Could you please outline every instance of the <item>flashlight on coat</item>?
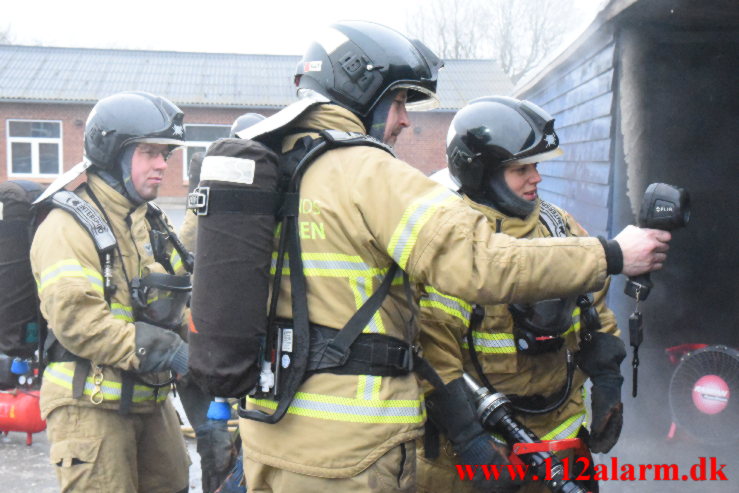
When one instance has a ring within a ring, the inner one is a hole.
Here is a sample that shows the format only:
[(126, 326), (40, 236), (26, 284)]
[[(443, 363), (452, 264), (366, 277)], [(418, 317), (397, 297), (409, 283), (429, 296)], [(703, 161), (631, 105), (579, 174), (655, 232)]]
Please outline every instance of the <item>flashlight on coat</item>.
[[(671, 231), (686, 226), (689, 221), (690, 213), (690, 200), (688, 192), (684, 189), (672, 185), (661, 183), (652, 183), (646, 189), (639, 213), (638, 222), (639, 227)], [(652, 286), (650, 274), (646, 273), (638, 276), (629, 277), (624, 290), (625, 294), (640, 301), (645, 300), (648, 296)]]

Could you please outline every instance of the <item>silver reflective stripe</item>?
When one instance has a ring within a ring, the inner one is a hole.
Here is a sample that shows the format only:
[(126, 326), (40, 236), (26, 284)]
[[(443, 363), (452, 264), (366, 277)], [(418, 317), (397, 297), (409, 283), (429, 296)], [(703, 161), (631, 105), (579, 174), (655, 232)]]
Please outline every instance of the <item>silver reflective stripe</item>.
[(392, 237), (388, 247), (388, 251), (394, 260), (399, 264), (401, 268), (405, 268), (411, 251), (417, 238), (419, 230), (426, 222), (435, 208), (445, 201), (458, 197), (447, 189), (440, 186), (431, 193), (413, 202), (406, 210)]
[(376, 268), (372, 268), (364, 262), (358, 261), (353, 262), (344, 260), (344, 261), (332, 259), (319, 259), (303, 258), (304, 269), (308, 271), (315, 271), (318, 273), (325, 273), (332, 270), (343, 277), (362, 276), (368, 276), (377, 275), (381, 269)]
[(86, 278), (92, 284), (93, 288), (101, 292), (103, 291), (103, 283), (101, 275), (97, 272), (91, 269), (83, 267), (76, 259), (67, 259), (56, 263), (41, 273), (40, 280), (38, 287), (40, 293), (47, 287), (62, 278), (69, 277), (75, 277)]
[[(298, 392), (289, 408), (288, 413), (302, 416), (335, 421), (362, 423), (406, 423), (421, 424), (425, 419), (425, 410), (421, 400), (384, 400), (378, 399), (366, 400), (362, 398), (349, 398), (302, 392)], [(277, 402), (264, 399), (254, 399), (247, 396), (247, 401), (253, 405), (261, 406), (271, 409), (276, 409)]]
[(326, 402), (301, 398), (296, 396), (291, 406), (293, 408), (300, 408), (323, 414), (342, 414), (356, 416), (379, 417), (379, 416), (390, 417), (412, 417), (417, 416), (421, 413), (419, 407), (415, 406), (408, 407), (383, 405), (384, 406), (371, 405), (372, 401), (367, 401), (368, 405), (356, 405), (348, 403)]
[(115, 318), (123, 320), (129, 322), (134, 322), (133, 311), (131, 307), (123, 306), (115, 303), (111, 305), (111, 313)]
[(457, 317), (466, 322), (468, 326), (471, 313), (471, 306), (467, 303), (457, 298), (443, 294), (430, 287), (426, 287), (425, 290), (427, 294), (427, 301), (434, 302), (443, 305), (443, 311)]
[[(359, 297), (357, 308), (359, 308), (370, 298), (373, 293), (372, 288), (373, 283), (371, 278), (358, 278), (356, 281), (356, 293)], [(367, 325), (363, 330), (364, 333), (385, 333), (380, 317), (380, 313), (379, 310), (375, 312)]]
[(575, 437), (579, 431), (585, 420), (585, 412), (581, 412), (565, 421), (553, 430), (542, 437), (541, 440), (556, 440)]
[[(70, 390), (73, 388), (73, 374), (71, 370), (63, 367), (58, 363), (51, 363), (46, 368), (44, 374), (44, 378), (51, 382), (61, 386)], [(104, 381), (99, 387), (104, 399), (108, 401), (120, 400), (121, 396), (121, 386), (120, 382), (108, 382)], [(140, 385), (134, 385), (133, 402), (139, 402), (154, 399), (154, 389)], [(83, 391), (84, 394), (89, 395), (96, 391), (96, 386), (93, 381), (92, 377), (87, 377)], [(166, 390), (160, 391), (157, 400), (163, 400), (167, 394)]]
[[(473, 331), (473, 341), (476, 351), (494, 353), (513, 353), (516, 351), (515, 342), (512, 334), (500, 333), (502, 334), (492, 334)], [(466, 340), (464, 344), (466, 347)]]
[[(303, 253), (302, 257), (304, 269), (306, 276), (323, 277), (340, 277), (353, 278), (373, 276), (381, 276), (387, 269), (371, 267), (362, 260), (361, 257), (327, 253)], [(277, 257), (276, 253), (273, 253), (271, 264), (271, 271), (273, 274), (276, 268)], [(283, 270), (283, 274), (289, 274), (288, 254), (286, 255)]]
[(367, 400), (374, 400), (379, 398), (379, 388), (383, 377), (368, 375), (359, 375), (358, 392), (357, 398)]

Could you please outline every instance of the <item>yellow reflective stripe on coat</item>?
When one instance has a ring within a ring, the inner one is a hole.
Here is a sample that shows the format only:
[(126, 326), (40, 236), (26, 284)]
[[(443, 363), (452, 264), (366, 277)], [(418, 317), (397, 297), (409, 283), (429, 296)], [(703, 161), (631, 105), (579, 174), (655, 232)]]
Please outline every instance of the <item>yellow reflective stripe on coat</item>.
[[(302, 255), (303, 266), (306, 277), (341, 277), (353, 279), (353, 278), (381, 276), (389, 269), (385, 268), (370, 267), (360, 256), (332, 253), (310, 253), (304, 252)], [(270, 274), (274, 275), (276, 271), (277, 252), (273, 252), (270, 270)], [(290, 275), (289, 262), (289, 255), (286, 254), (283, 266), (283, 275)]]
[[(354, 295), (355, 301), (355, 306), (357, 310), (370, 298), (373, 293), (373, 278), (358, 278), (349, 280), (350, 286)], [(380, 310), (377, 310), (363, 330), (363, 333), (386, 333), (380, 312)]]
[[(480, 353), (511, 354), (517, 352), (513, 335), (508, 333), (489, 333), (474, 331), (472, 333), (475, 350)], [(466, 339), (462, 342), (462, 347), (468, 350), (469, 346)]]
[(470, 304), (458, 298), (444, 294), (430, 286), (424, 286), (427, 296), (423, 297), (420, 302), (420, 307), (429, 307), (438, 309), (448, 314), (457, 318), (463, 322), (465, 327), (469, 327), (470, 319), (472, 308)]
[(134, 322), (133, 312), (132, 307), (120, 304), (121, 303), (111, 303), (111, 312), (114, 318), (126, 321), (127, 322)]
[(567, 420), (551, 431), (540, 438), (542, 440), (558, 440), (576, 437), (582, 425), (584, 424), (586, 415), (585, 411), (582, 411)]
[(170, 255), (169, 261), (173, 271), (177, 272), (178, 270), (182, 269), (183, 265), (181, 257), (179, 254), (176, 249), (173, 249)]
[(101, 274), (96, 270), (84, 267), (75, 259), (65, 259), (54, 264), (41, 272), (38, 287), (39, 293), (51, 285), (64, 278), (84, 278), (88, 279), (96, 291), (103, 292), (103, 279)]
[(572, 313), (572, 325), (561, 335), (564, 336), (574, 332), (578, 332), (581, 326), (580, 319), (580, 315), (581, 311), (579, 307), (576, 307)]
[[(422, 423), (425, 419), (425, 410), (420, 400), (389, 400), (348, 398), (301, 392), (297, 392), (287, 412), (291, 414), (334, 421), (361, 423)], [(263, 399), (255, 399), (247, 397), (248, 401), (256, 405), (273, 410), (277, 408), (277, 402)]]
[[(357, 310), (373, 293), (373, 285), (376, 279), (378, 287), (389, 268), (370, 267), (360, 256), (334, 253), (310, 253), (304, 252), (302, 256), (304, 273), (306, 277), (323, 277), (346, 278), (353, 293)], [(363, 331), (370, 333), (386, 333), (379, 310), (377, 311)], [(273, 252), (270, 272), (273, 276), (276, 272), (277, 252)], [(290, 274), (287, 254), (282, 271), (285, 276)], [(394, 281), (398, 280), (402, 281), (402, 275), (397, 277)]]
[[(63, 366), (61, 362), (52, 362), (46, 367), (43, 378), (48, 382), (53, 383), (67, 389), (71, 392), (73, 388), (73, 370)], [(113, 401), (120, 400), (121, 396), (121, 382), (104, 381), (100, 386), (104, 401)], [(134, 385), (133, 400), (134, 403), (150, 401), (155, 399), (154, 389), (150, 387), (142, 385)], [(91, 376), (87, 376), (83, 393), (89, 396), (95, 391), (96, 387)], [(156, 397), (157, 403), (166, 399), (167, 393), (166, 389), (160, 389)]]
[(428, 194), (417, 199), (405, 210), (401, 219), (392, 236), (387, 250), (391, 257), (405, 270), (407, 266), (408, 259), (417, 239), (419, 232), (433, 214), (442, 204), (458, 199), (456, 195), (446, 188), (440, 187)]
[(358, 377), (357, 398), (369, 401), (374, 400), (379, 400), (379, 394), (382, 381), (382, 376), (364, 375), (359, 375)]

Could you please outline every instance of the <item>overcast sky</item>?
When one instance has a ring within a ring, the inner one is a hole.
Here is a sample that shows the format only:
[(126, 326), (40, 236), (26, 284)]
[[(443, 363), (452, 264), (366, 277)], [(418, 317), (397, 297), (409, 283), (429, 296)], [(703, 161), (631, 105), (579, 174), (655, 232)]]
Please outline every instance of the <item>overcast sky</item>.
[[(0, 12), (0, 31), (9, 30), (10, 40), (16, 44), (79, 47), (270, 54), (301, 54), (316, 31), (334, 21), (356, 19), (375, 21), (405, 32), (407, 15), (413, 12), (424, 0), (239, 0), (170, 1), (166, 0), (66, 0), (4, 0)], [(600, 0), (576, 0), (582, 6), (581, 15), (589, 20), (596, 14), (593, 7)]]

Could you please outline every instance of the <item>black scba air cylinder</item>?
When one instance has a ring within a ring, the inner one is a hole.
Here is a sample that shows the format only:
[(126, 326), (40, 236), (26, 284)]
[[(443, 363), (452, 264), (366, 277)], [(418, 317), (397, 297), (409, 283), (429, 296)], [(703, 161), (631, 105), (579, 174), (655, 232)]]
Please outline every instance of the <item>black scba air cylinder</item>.
[(3, 287), (0, 291), (0, 352), (14, 357), (31, 358), (38, 344), (38, 334), (36, 292), (36, 285), (32, 274), (29, 255), (30, 245), (30, 232), (32, 216), (30, 209), (32, 201), (42, 192), (41, 186), (33, 182), (21, 181), (0, 183), (0, 279)]
[(195, 267), (193, 276), (192, 321), (190, 332), (190, 368), (195, 379), (214, 395), (226, 397), (241, 397), (254, 387), (259, 377), (259, 349), (267, 328), (267, 304), (269, 292), (269, 274), (275, 230), (275, 211), (278, 204), (277, 190), (279, 170), (277, 156), (258, 142), (235, 139), (224, 139), (212, 144), (204, 160), (200, 185), (201, 192), (207, 195), (207, 214), (199, 216)]

